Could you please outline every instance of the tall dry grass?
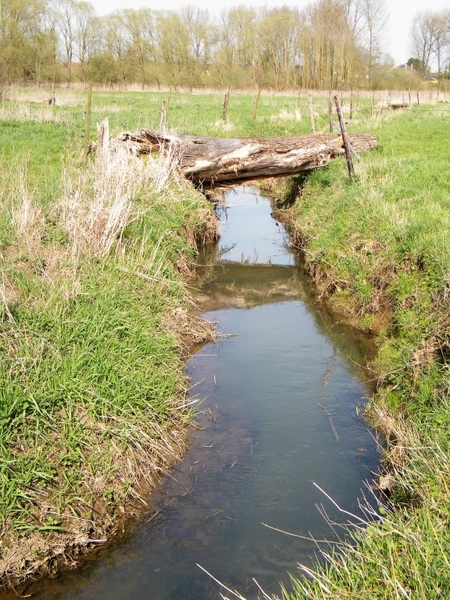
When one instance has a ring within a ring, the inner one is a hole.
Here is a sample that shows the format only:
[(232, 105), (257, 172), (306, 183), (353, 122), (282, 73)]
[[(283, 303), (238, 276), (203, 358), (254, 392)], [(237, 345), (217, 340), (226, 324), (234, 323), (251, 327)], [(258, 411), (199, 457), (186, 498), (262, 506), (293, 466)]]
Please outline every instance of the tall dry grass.
[(109, 141), (107, 122), (100, 127), (107, 128), (101, 139), (106, 139), (106, 143), (98, 146), (94, 160), (84, 169), (65, 177), (61, 200), (56, 210), (69, 240), (72, 256), (82, 255), (89, 257), (103, 258), (109, 254), (113, 246), (122, 236), (125, 229), (130, 222), (140, 217), (143, 211), (151, 210), (151, 204), (136, 210), (134, 201), (143, 190), (152, 190), (153, 199), (173, 182), (176, 176), (176, 161), (174, 155), (161, 153), (156, 157), (150, 156), (145, 160), (134, 155), (127, 147), (122, 144)]

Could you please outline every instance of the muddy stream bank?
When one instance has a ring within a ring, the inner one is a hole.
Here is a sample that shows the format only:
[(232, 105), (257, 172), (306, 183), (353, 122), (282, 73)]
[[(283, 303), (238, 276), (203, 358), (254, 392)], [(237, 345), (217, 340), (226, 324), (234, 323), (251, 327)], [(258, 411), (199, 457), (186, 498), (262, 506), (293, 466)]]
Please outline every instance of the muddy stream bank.
[(377, 443), (361, 414), (371, 386), (362, 367), (373, 350), (371, 339), (340, 323), (330, 314), (316, 307), (312, 287), (289, 247), (286, 229), (272, 218), (270, 202), (250, 186), (229, 191), (222, 212), (221, 240), (216, 246), (206, 248), (199, 260), (199, 277), (203, 283), (199, 295), (204, 311), (204, 318), (215, 323), (219, 336), (218, 342), (201, 348), (186, 364), (192, 383), (191, 398), (197, 412), (197, 425), (191, 433), (189, 453), (162, 482), (150, 500), (146, 517), (101, 558), (45, 584), (34, 597), (49, 600), (64, 599), (203, 600), (220, 597), (221, 587), (204, 570), (229, 587), (237, 590), (249, 600), (258, 598), (258, 584), (268, 594), (280, 594), (280, 582), (290, 589), (289, 573), (297, 574), (298, 562), (310, 566), (318, 549), (314, 540), (333, 540), (344, 531), (330, 525), (322, 511), (335, 523), (346, 523), (347, 516), (339, 512), (321, 489), (345, 510), (360, 515), (360, 504), (379, 462)]

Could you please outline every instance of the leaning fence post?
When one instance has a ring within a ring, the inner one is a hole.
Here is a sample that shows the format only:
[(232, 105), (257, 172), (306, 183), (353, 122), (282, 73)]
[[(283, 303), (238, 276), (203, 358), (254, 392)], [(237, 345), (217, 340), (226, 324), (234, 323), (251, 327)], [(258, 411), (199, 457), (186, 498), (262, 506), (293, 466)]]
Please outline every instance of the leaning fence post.
[(261, 90), (259, 86), (258, 88), (258, 92), (256, 97), (254, 101), (252, 117), (252, 121), (256, 119), (257, 112), (260, 96)]
[(338, 96), (335, 94), (334, 98), (339, 119), (340, 128), (344, 146), (349, 175), (351, 180), (354, 181), (354, 169), (351, 154), (351, 149), (349, 141), (347, 136), (344, 119), (343, 118), (341, 107)]

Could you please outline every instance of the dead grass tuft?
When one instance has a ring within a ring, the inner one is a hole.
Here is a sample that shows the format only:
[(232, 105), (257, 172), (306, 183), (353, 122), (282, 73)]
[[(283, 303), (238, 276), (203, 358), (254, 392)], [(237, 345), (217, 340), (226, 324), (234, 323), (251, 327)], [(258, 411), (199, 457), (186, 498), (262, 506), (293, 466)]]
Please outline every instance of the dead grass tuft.
[(183, 348), (183, 355), (188, 356), (197, 348), (205, 344), (214, 342), (217, 338), (217, 333), (213, 324), (203, 319), (193, 311), (188, 311), (181, 307), (177, 307), (169, 312), (166, 316), (164, 323), (164, 327), (166, 331), (174, 335)]
[(68, 237), (71, 249), (72, 256), (75, 260), (79, 255), (102, 258), (108, 255), (114, 242), (122, 234), (124, 229), (129, 222), (132, 210), (132, 200), (138, 189), (136, 180), (132, 174), (133, 170), (125, 153), (118, 153), (112, 158), (105, 159), (103, 156), (100, 165), (95, 164), (85, 171), (81, 171), (75, 180), (70, 176), (66, 177), (63, 198), (56, 210), (57, 214)]
[[(92, 258), (103, 258), (109, 254), (114, 244), (121, 239), (124, 231), (128, 224), (140, 215), (134, 201), (144, 189), (151, 190), (154, 197), (176, 179), (176, 157), (170, 154), (155, 157), (151, 156), (144, 160), (130, 152), (128, 148), (119, 143), (111, 142), (103, 137), (103, 143), (97, 149), (95, 160), (76, 176), (68, 174), (63, 194), (63, 198), (56, 211), (70, 242), (71, 252), (74, 259), (80, 255)], [(152, 207), (148, 206), (144, 210), (148, 210)]]
[(12, 206), (12, 224), (16, 231), (22, 247), (24, 246), (31, 254), (40, 244), (45, 231), (45, 217), (43, 212), (36, 204), (33, 199), (32, 195), (26, 185), (26, 176), (18, 176), (17, 188), (13, 193), (16, 197), (20, 199), (18, 206)]

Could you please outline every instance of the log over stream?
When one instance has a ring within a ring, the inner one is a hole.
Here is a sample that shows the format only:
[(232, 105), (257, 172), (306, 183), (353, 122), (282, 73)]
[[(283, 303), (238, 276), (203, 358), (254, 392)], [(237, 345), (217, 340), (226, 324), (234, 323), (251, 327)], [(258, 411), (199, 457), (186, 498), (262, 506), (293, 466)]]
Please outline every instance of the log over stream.
[[(228, 186), (263, 178), (287, 176), (305, 173), (326, 165), (335, 157), (346, 155), (342, 136), (338, 134), (315, 134), (281, 137), (264, 137), (220, 138), (200, 136), (169, 134), (144, 128), (135, 133), (127, 132), (120, 134), (119, 140), (129, 146), (130, 150), (139, 155), (143, 155), (161, 151), (172, 154), (185, 178), (205, 187)], [(377, 146), (376, 136), (368, 133), (347, 134), (352, 151), (357, 154)]]

